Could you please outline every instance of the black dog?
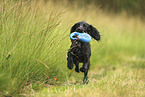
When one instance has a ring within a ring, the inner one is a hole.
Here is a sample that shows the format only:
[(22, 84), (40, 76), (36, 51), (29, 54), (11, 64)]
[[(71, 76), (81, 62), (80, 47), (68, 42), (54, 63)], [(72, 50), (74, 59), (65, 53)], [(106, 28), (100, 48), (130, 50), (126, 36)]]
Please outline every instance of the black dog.
[[(76, 68), (75, 69), (76, 72), (84, 72), (84, 78), (83, 82), (86, 83), (88, 83), (88, 79), (87, 76), (90, 65), (90, 58), (91, 54), (90, 43), (80, 42), (82, 41), (76, 40), (71, 40), (72, 43), (67, 55), (67, 67), (70, 69), (72, 69), (75, 63)], [(93, 38), (98, 41), (100, 40), (100, 35), (96, 28), (95, 28), (91, 25), (90, 25), (87, 23), (83, 21), (82, 21), (80, 22), (79, 22), (72, 26), (74, 27), (71, 28), (70, 35), (72, 32), (76, 32), (83, 33), (83, 32), (87, 33)], [(79, 63), (82, 62), (83, 64), (83, 65), (79, 70)]]

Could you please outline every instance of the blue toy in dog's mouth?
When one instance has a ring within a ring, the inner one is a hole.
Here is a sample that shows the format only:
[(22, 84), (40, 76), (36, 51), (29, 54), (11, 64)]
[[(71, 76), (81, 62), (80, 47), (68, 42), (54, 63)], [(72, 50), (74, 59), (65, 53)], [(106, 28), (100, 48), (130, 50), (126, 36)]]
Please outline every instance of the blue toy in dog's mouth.
[(82, 42), (90, 42), (91, 40), (91, 36), (89, 34), (85, 33), (74, 32), (70, 34), (70, 35), (71, 40), (78, 40)]

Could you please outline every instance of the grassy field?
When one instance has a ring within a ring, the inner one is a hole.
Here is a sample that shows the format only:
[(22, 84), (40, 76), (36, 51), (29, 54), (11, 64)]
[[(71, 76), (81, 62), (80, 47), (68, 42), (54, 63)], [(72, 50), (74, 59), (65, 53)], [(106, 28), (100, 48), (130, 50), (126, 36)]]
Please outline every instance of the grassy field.
[[(145, 23), (137, 17), (128, 17), (126, 13), (122, 13), (117, 15), (102, 12), (100, 9), (93, 6), (88, 6), (87, 10), (84, 8), (78, 9), (78, 6), (64, 6), (60, 3), (57, 4), (57, 6), (51, 2), (46, 3), (42, 2), (22, 2), (20, 1), (16, 3), (12, 1), (6, 1), (0, 3), (1, 7), (0, 14), (0, 59), (0, 96), (7, 95), (18, 96), (23, 95), (21, 96), (47, 97), (51, 96), (58, 97), (56, 96), (63, 97), (67, 96), (74, 97), (115, 97), (113, 96), (126, 97), (132, 96), (139, 97), (144, 97), (145, 95), (145, 38), (144, 40), (145, 34)], [(90, 43), (91, 43), (92, 54), (91, 59), (91, 65), (88, 76), (89, 76), (89, 84), (85, 85), (82, 82), (83, 77), (83, 73), (76, 73), (73, 69), (72, 71), (68, 70), (66, 63), (66, 54), (71, 43), (69, 37), (69, 32), (72, 25), (77, 22), (83, 20), (96, 27), (99, 31), (102, 36), (101, 42), (97, 42), (92, 39)]]

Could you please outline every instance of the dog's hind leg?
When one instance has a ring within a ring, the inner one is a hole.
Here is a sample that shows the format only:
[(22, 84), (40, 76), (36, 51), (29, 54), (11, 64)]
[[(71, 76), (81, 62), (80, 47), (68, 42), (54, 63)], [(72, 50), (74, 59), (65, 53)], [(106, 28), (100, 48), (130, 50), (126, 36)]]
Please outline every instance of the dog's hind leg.
[(90, 62), (89, 57), (84, 63), (81, 69), (79, 70), (83, 72), (84, 72), (84, 77), (83, 82), (84, 84), (88, 84), (88, 78), (87, 74), (88, 76), (88, 71), (90, 66)]
[(84, 72), (84, 77), (83, 82), (84, 84), (88, 84), (88, 75), (87, 77), (88, 73), (88, 70)]
[(88, 72), (90, 65), (90, 63), (86, 64), (86, 66), (88, 68), (85, 68), (84, 73), (84, 77), (83, 82), (84, 84), (88, 84)]

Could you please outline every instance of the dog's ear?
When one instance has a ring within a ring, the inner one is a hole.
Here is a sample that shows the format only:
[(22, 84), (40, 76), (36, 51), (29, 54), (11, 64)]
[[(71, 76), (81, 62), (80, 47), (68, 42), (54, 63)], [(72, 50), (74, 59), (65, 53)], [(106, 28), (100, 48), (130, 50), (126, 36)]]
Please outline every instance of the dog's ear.
[(99, 41), (100, 39), (100, 35), (97, 29), (91, 25), (89, 25), (89, 27), (87, 29), (88, 34), (92, 36), (90, 37), (92, 37), (96, 40)]
[(73, 25), (71, 29), (70, 33), (75, 32), (75, 31), (77, 27), (77, 23)]

